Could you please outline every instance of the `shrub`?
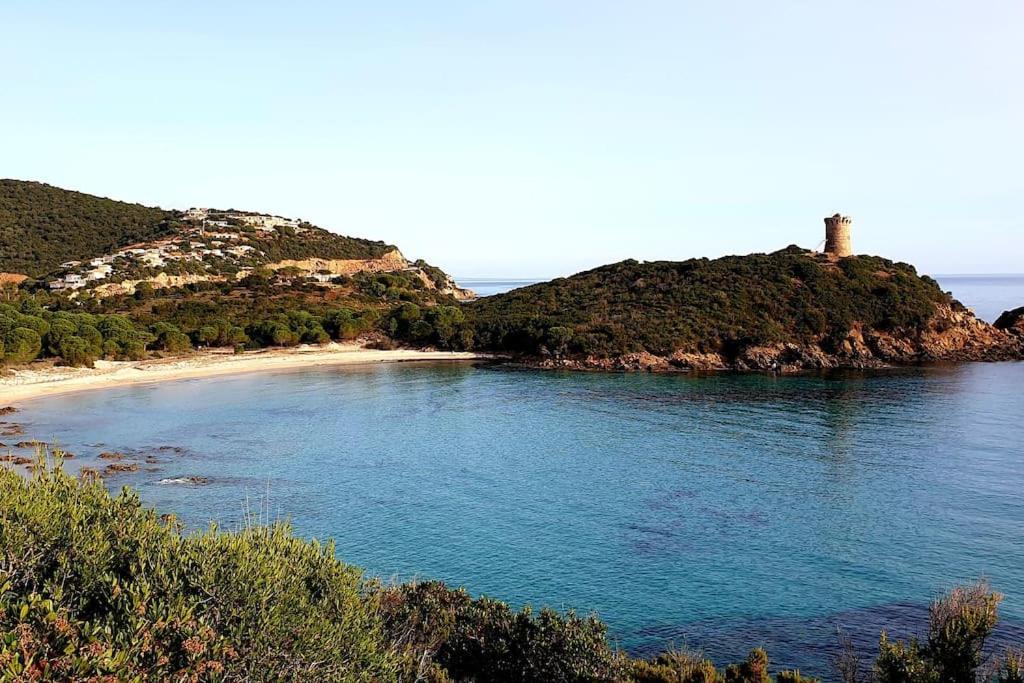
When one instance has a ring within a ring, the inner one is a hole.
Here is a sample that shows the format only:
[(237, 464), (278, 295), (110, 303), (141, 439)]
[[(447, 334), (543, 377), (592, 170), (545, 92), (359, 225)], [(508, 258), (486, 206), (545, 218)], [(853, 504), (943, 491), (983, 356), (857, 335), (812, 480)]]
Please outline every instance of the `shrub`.
[(997, 683), (1024, 683), (1024, 651), (1012, 649), (1010, 649), (1005, 654), (1001, 661), (996, 676)]
[(929, 616), (929, 634), (926, 644), (922, 646), (917, 640), (890, 642), (886, 634), (882, 633), (875, 671), (879, 683), (929, 683), (936, 680), (945, 683), (974, 683), (982, 661), (982, 654), (985, 642), (994, 629), (998, 619), (998, 605), (1003, 596), (991, 591), (984, 581), (965, 587), (958, 587), (932, 603)]
[(768, 671), (769, 659), (766, 651), (760, 648), (756, 648), (750, 652), (745, 662), (728, 666), (725, 675), (725, 683), (770, 683)]
[(395, 638), (405, 638), (413, 661), (421, 661), (425, 656), (439, 666), (454, 680), (471, 680), (501, 682), (524, 681), (548, 682), (573, 681), (609, 681), (618, 679), (621, 663), (607, 643), (604, 625), (594, 617), (581, 618), (570, 612), (564, 616), (546, 608), (535, 614), (529, 607), (517, 612), (504, 603), (486, 598), (472, 599), (464, 590), (451, 590), (436, 581), (398, 586), (384, 590), (381, 602), (388, 631)]
[(99, 481), (79, 482), (64, 473), (41, 468), (30, 482), (9, 471), (0, 472), (0, 504), (5, 522), (0, 526), (0, 544), (7, 559), (0, 573), (0, 676), (63, 679), (111, 676), (119, 680), (221, 679), (368, 680), (393, 679), (401, 657), (385, 642), (374, 599), (368, 597), (359, 571), (335, 560), (333, 547), (295, 539), (287, 527), (251, 528), (230, 535), (216, 530), (188, 537), (141, 506), (137, 495), (127, 490), (112, 498)]
[(660, 655), (650, 661), (644, 660), (634, 661), (630, 668), (630, 680), (634, 683), (722, 683), (724, 676), (715, 666), (713, 662), (697, 654), (685, 651), (672, 651)]

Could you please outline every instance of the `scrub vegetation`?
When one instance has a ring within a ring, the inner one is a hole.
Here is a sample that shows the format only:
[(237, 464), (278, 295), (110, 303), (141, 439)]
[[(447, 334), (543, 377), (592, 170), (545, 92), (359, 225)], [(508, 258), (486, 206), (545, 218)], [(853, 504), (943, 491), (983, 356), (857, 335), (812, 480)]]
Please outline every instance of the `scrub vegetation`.
[[(616, 681), (642, 683), (791, 683), (812, 680), (794, 671), (772, 672), (767, 652), (755, 648), (744, 661), (720, 669), (699, 654), (671, 650), (651, 659), (634, 659), (610, 646), (604, 624), (595, 617), (526, 608), (518, 611), (495, 599), (474, 597), (436, 582), (387, 585), (365, 577), (360, 570), (336, 559), (333, 545), (296, 538), (286, 525), (250, 525), (230, 533), (213, 527), (202, 533), (184, 533), (176, 521), (144, 507), (130, 488), (112, 496), (94, 473), (76, 479), (59, 468), (60, 452), (51, 466), (42, 453), (30, 478), (4, 468), (0, 481), (0, 680), (387, 681), (464, 681), (525, 682)], [(887, 683), (966, 683), (978, 680), (1020, 683), (1022, 658), (1018, 651), (992, 656), (983, 647), (996, 622), (999, 597), (982, 584), (957, 590), (933, 603), (926, 641), (893, 642), (882, 634), (877, 661), (867, 672), (850, 665), (842, 669), (841, 680)]]
[(912, 266), (864, 255), (829, 262), (795, 246), (774, 253), (672, 262), (665, 261), (642, 263), (630, 260), (483, 299), (468, 306), (478, 347), (536, 355), (556, 354), (607, 357), (643, 351), (666, 357), (674, 352), (719, 353), (732, 358), (744, 348), (780, 342), (837, 344), (847, 337), (855, 322), (876, 330), (920, 330), (933, 318), (937, 304), (953, 304), (933, 279), (919, 276)]
[(99, 255), (127, 245), (161, 237), (170, 233), (175, 212), (103, 198), (50, 186), (43, 183), (0, 179), (0, 271), (13, 272), (38, 277), (53, 271), (63, 262)]

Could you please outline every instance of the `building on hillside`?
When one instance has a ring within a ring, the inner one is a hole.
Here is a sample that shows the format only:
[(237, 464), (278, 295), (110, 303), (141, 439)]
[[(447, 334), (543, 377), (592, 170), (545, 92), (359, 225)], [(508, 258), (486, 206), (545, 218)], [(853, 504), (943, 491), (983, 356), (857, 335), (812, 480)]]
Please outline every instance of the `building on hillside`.
[(289, 219), (278, 216), (260, 215), (241, 215), (236, 217), (245, 224), (260, 230), (268, 231), (277, 229), (279, 227), (285, 227), (298, 228), (300, 221), (293, 219)]
[(837, 258), (845, 258), (854, 254), (852, 244), (852, 218), (838, 213), (824, 219), (826, 227), (825, 254)]
[(52, 281), (49, 286), (51, 290), (78, 289), (85, 286), (85, 279), (80, 274), (69, 274), (60, 279)]
[(224, 251), (237, 257), (242, 257), (246, 255), (251, 252), (255, 251), (254, 247), (247, 245), (240, 245), (236, 246), (230, 247)]
[(109, 264), (102, 264), (93, 269), (86, 272), (84, 278), (87, 281), (93, 281), (107, 278), (113, 271), (113, 267)]

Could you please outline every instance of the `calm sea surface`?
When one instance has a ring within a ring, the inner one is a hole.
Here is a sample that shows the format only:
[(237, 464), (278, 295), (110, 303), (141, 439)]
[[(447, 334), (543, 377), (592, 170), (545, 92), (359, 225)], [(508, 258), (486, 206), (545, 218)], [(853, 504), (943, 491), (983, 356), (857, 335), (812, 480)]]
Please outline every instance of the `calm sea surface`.
[[(438, 578), (518, 604), (527, 602), (599, 613), (620, 645), (638, 653), (687, 642), (722, 661), (740, 659), (750, 646), (765, 645), (776, 663), (828, 676), (839, 628), (870, 650), (883, 626), (904, 636), (922, 620), (929, 597), (958, 581), (984, 576), (1007, 595), (1001, 639), (1024, 637), (1024, 362), (905, 370), (868, 376), (776, 378), (752, 374), (704, 377), (548, 373), (453, 365), (405, 365), (305, 370), (112, 389), (27, 402), (18, 417), (32, 436), (59, 441), (87, 465), (103, 450), (131, 450), (151, 459), (139, 473), (110, 480), (137, 487), (146, 501), (199, 527), (214, 519), (230, 527), (241, 523), (245, 503), (291, 519), (301, 535), (336, 539), (339, 556), (380, 576)], [(1024, 304), (1024, 284), (1017, 284), (995, 309)], [(210, 478), (202, 487), (167, 482), (190, 475)], [(986, 292), (984, 284), (945, 282), (948, 288)]]

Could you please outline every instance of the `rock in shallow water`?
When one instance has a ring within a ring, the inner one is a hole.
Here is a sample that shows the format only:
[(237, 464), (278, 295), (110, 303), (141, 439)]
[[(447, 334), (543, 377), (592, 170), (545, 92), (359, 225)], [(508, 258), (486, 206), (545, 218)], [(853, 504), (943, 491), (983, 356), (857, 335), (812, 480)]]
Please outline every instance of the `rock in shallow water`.
[(201, 476), (188, 476), (184, 477), (164, 478), (158, 482), (163, 485), (182, 485), (197, 486), (204, 485), (209, 483), (209, 479)]

